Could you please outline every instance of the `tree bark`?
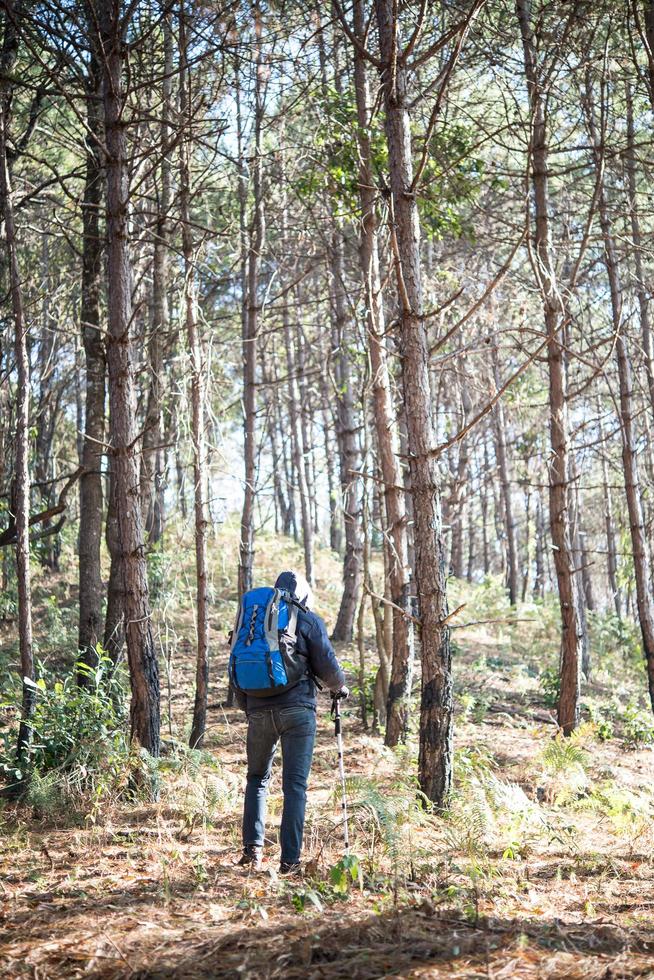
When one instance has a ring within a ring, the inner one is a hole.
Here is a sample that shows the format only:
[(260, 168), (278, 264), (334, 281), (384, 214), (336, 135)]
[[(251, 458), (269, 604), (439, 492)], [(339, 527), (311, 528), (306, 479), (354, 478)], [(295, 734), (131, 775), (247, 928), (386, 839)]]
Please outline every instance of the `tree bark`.
[[(492, 414), (496, 456), (497, 460), (504, 519), (507, 551), (506, 573), (506, 584), (511, 605), (516, 605), (519, 597), (519, 578), (517, 538), (513, 504), (511, 472), (507, 450), (506, 433), (506, 420), (503, 402), (501, 398), (493, 408)], [(494, 340), (493, 359), (493, 375), (496, 390), (501, 387), (497, 349), (498, 337)]]
[(155, 545), (161, 538), (164, 530), (165, 504), (163, 488), (165, 467), (163, 446), (164, 440), (163, 410), (164, 374), (164, 349), (169, 328), (168, 284), (169, 262), (169, 215), (171, 204), (171, 163), (169, 150), (173, 65), (173, 40), (170, 12), (163, 12), (163, 67), (160, 142), (157, 151), (161, 156), (158, 172), (159, 182), (156, 188), (157, 209), (152, 260), (152, 309), (148, 355), (150, 380), (144, 426), (141, 465), (141, 504), (143, 519), (149, 542)]
[(550, 230), (548, 171), (548, 151), (545, 106), (533, 32), (530, 24), (530, 0), (517, 0), (516, 9), (521, 33), (531, 115), (530, 165), (534, 197), (535, 227), (534, 243), (537, 262), (535, 272), (542, 297), (545, 323), (548, 338), (547, 355), (549, 378), (550, 434), (552, 452), (549, 477), (550, 522), (562, 625), (560, 694), (558, 708), (558, 722), (565, 735), (570, 734), (578, 724), (582, 646), (582, 634), (575, 586), (571, 534), (571, 508), (569, 490), (569, 429), (567, 403), (567, 384), (563, 353), (563, 332), (565, 313), (559, 293)]
[[(253, 207), (251, 228), (245, 230), (247, 207), (247, 183), (244, 173), (239, 181), (240, 195), (242, 244), (244, 259), (242, 335), (242, 353), (244, 386), (243, 403), (244, 425), (244, 498), (242, 511), (239, 556), (238, 587), (240, 595), (252, 588), (254, 559), (254, 512), (256, 493), (256, 386), (259, 269), (265, 234), (265, 225), (262, 180), (262, 128), (264, 112), (263, 61), (261, 35), (261, 12), (257, 1), (253, 6), (255, 36), (254, 143), (252, 165), (252, 185)], [(239, 161), (244, 165), (242, 138), (239, 126)]]
[(286, 359), (288, 394), (288, 410), (290, 423), (292, 468), (299, 492), (305, 571), (305, 575), (309, 584), (313, 584), (313, 531), (310, 512), (309, 498), (304, 461), (304, 449), (299, 417), (296, 372), (294, 353), (294, 344), (287, 301), (285, 297), (282, 312)]
[(322, 410), (322, 421), (324, 445), (325, 463), (327, 477), (329, 500), (329, 536), (330, 548), (339, 555), (342, 553), (342, 530), (340, 522), (340, 513), (337, 489), (337, 477), (334, 462), (334, 452), (330, 436), (333, 425), (327, 386), (323, 385), (322, 392), (323, 401)]
[(437, 464), (431, 453), (434, 446), (428, 359), (429, 349), (425, 322), (422, 315), (422, 285), (420, 259), (420, 232), (416, 196), (414, 192), (406, 66), (401, 57), (396, 57), (399, 41), (399, 28), (394, 0), (376, 0), (375, 5), (382, 65), (381, 74), (385, 113), (385, 128), (389, 157), (391, 200), (391, 233), (397, 244), (395, 268), (400, 305), (398, 334), (402, 361), (408, 447), (415, 522), (415, 568), (421, 626), (422, 668), (419, 759), (419, 786), (429, 800), (443, 806), (452, 787), (453, 715), (450, 631), (443, 623), (447, 615), (446, 578), (441, 521), (441, 498)]
[(25, 317), (18, 257), (11, 182), (7, 151), (7, 140), (9, 123), (10, 87), (8, 76), (14, 65), (18, 49), (18, 36), (15, 25), (18, 12), (11, 0), (7, 0), (7, 9), (4, 16), (4, 35), (0, 61), (4, 75), (0, 82), (0, 198), (9, 271), (9, 287), (14, 325), (14, 352), (17, 376), (15, 451), (15, 466), (13, 495), (13, 506), (16, 531), (16, 561), (18, 604), (18, 636), (22, 683), (21, 717), (17, 745), (17, 766), (23, 775), (17, 779), (16, 792), (27, 782), (23, 769), (26, 765), (32, 734), (32, 722), (35, 706), (31, 587), (29, 526), (30, 510), (29, 438), (30, 428), (30, 367), (27, 343), (28, 326)]
[(180, 78), (180, 117), (185, 130), (180, 150), (180, 215), (182, 227), (182, 249), (184, 260), (184, 302), (186, 334), (191, 361), (190, 399), (191, 403), (191, 434), (193, 449), (195, 542), (196, 574), (196, 627), (197, 631), (196, 682), (192, 725), (189, 744), (191, 748), (202, 748), (206, 725), (208, 685), (209, 643), (207, 545), (208, 522), (205, 492), (207, 481), (204, 363), (202, 344), (197, 321), (197, 291), (195, 283), (195, 259), (191, 215), (191, 153), (193, 93), (188, 59), (185, 0), (180, 0), (179, 17), (179, 40), (181, 67)]
[[(403, 478), (398, 455), (398, 436), (392, 399), (388, 355), (385, 342), (386, 326), (381, 284), (376, 196), (370, 140), (370, 105), (369, 86), (365, 61), (360, 51), (354, 47), (354, 74), (357, 109), (359, 162), (358, 185), (361, 211), (359, 257), (367, 315), (366, 324), (372, 376), (371, 380), (376, 443), (382, 480), (386, 530), (384, 546), (387, 554), (391, 601), (399, 608), (392, 608), (392, 660), (388, 693), (385, 742), (392, 747), (407, 736), (414, 653), (412, 624), (407, 615), (410, 607), (410, 579), (408, 561), (407, 522), (403, 489)], [(353, 7), (353, 24), (355, 35), (362, 44), (365, 32), (363, 0), (355, 0)]]
[(637, 609), (647, 670), (650, 701), (654, 712), (654, 604), (648, 544), (644, 521), (637, 452), (637, 433), (635, 419), (635, 404), (633, 388), (633, 373), (626, 332), (626, 324), (623, 320), (623, 292), (619, 262), (612, 226), (603, 174), (604, 164), (602, 146), (595, 126), (590, 77), (588, 71), (586, 86), (586, 104), (587, 118), (598, 182), (598, 206), (604, 246), (604, 262), (609, 283), (620, 395), (620, 424), (622, 440), (622, 456), (626, 497), (632, 547)]
[[(92, 668), (97, 664), (97, 645), (103, 637), (102, 606), (104, 589), (101, 571), (101, 550), (103, 506), (102, 460), (105, 436), (106, 362), (104, 336), (101, 328), (100, 303), (103, 245), (100, 228), (100, 211), (102, 204), (102, 186), (100, 81), (98, 57), (92, 47), (87, 78), (87, 123), (88, 127), (84, 197), (82, 211), (82, 275), (80, 317), (85, 360), (85, 391), (84, 432), (81, 463), (83, 470), (80, 480), (79, 570), (79, 617), (78, 648), (80, 661)], [(77, 681), (84, 686), (89, 679), (88, 674), (80, 670)]]
[(348, 316), (345, 299), (344, 280), (343, 244), (339, 230), (334, 233), (330, 251), (331, 271), (330, 288), (334, 329), (334, 345), (337, 349), (335, 365), (337, 425), (336, 432), (339, 445), (341, 492), (345, 533), (345, 549), (343, 567), (343, 592), (332, 639), (338, 641), (351, 642), (362, 579), (362, 497), (361, 478), (356, 475), (361, 469), (361, 454), (359, 440), (360, 426), (355, 405), (351, 365), (347, 351), (349, 345)]
[(115, 480), (116, 524), (120, 550), (118, 567), (132, 695), (130, 715), (132, 737), (153, 756), (158, 756), (160, 744), (160, 699), (158, 666), (152, 631), (140, 500), (135, 388), (130, 333), (133, 311), (132, 306), (128, 211), (129, 200), (127, 151), (124, 119), (125, 93), (123, 86), (126, 23), (123, 17), (121, 0), (108, 0), (99, 7), (100, 49), (103, 53), (103, 102), (107, 156), (105, 165), (106, 185), (108, 257), (107, 263), (108, 293), (107, 359), (109, 382), (110, 430), (113, 476)]
[[(654, 413), (654, 341), (652, 335), (649, 308), (649, 299), (646, 282), (646, 275), (643, 263), (643, 243), (637, 197), (635, 139), (633, 112), (633, 101), (630, 83), (626, 82), (627, 137), (627, 151), (625, 155), (625, 167), (627, 176), (628, 206), (632, 238), (635, 279), (634, 286), (639, 309), (642, 345), (650, 406), (650, 410)], [(654, 14), (653, 16), (653, 33), (654, 31)]]
[(616, 530), (613, 509), (613, 505), (606, 454), (604, 444), (605, 440), (601, 406), (598, 399), (598, 423), (600, 443), (602, 447), (601, 456), (601, 462), (604, 506), (604, 519), (607, 547), (607, 573), (610, 596), (618, 619), (622, 619), (622, 594), (618, 584), (618, 563), (616, 539)]

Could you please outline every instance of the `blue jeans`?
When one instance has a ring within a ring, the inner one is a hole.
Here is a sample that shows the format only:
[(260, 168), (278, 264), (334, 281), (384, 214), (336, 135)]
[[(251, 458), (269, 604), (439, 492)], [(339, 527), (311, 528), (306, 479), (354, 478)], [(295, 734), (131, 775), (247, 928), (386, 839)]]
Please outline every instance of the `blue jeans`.
[(248, 770), (243, 819), (243, 844), (245, 848), (263, 847), (264, 841), (267, 790), (277, 743), (281, 738), (282, 756), (282, 786), (284, 800), (280, 836), (282, 862), (291, 864), (299, 861), (302, 844), (305, 814), (307, 781), (310, 772), (316, 731), (316, 714), (313, 709), (302, 705), (250, 711), (248, 719), (247, 750)]

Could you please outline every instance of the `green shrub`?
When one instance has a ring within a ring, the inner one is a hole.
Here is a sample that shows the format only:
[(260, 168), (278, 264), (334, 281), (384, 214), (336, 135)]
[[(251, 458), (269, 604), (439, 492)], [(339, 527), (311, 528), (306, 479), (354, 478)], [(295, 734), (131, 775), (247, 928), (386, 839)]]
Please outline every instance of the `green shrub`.
[(654, 743), (654, 718), (651, 713), (640, 708), (633, 698), (626, 706), (619, 717), (623, 727), (623, 737), (626, 748), (635, 750)]
[(624, 662), (639, 667), (643, 662), (641, 642), (639, 628), (635, 621), (620, 618), (614, 613), (589, 613), (589, 621), (593, 650), (601, 666), (611, 671), (615, 669), (615, 658), (618, 653)]
[[(29, 773), (29, 791), (39, 805), (53, 803), (58, 794), (71, 795), (90, 793), (97, 798), (99, 787), (102, 795), (110, 786), (115, 787), (124, 776), (129, 758), (129, 747), (125, 729), (124, 692), (122, 676), (99, 647), (99, 661), (96, 669), (80, 663), (58, 679), (50, 669), (39, 663), (36, 682), (31, 682), (37, 695), (29, 753), (22, 769), (17, 766), (13, 732), (2, 732), (0, 744), (0, 773), (8, 783), (22, 780)], [(13, 694), (1, 707), (19, 712), (20, 687), (16, 684)], [(77, 671), (87, 673), (88, 685), (83, 687), (77, 684)]]
[(544, 704), (548, 707), (553, 708), (557, 707), (560, 695), (560, 676), (558, 668), (551, 667), (547, 667), (540, 672), (539, 679), (539, 687), (542, 693)]
[(148, 584), (152, 601), (156, 602), (164, 598), (170, 578), (171, 556), (160, 547), (147, 552)]

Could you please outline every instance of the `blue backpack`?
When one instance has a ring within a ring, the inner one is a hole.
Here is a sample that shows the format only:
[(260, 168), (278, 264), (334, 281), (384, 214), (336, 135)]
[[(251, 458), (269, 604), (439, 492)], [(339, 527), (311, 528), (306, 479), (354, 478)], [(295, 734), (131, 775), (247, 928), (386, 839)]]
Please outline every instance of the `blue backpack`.
[(254, 697), (265, 697), (281, 693), (296, 685), (309, 672), (307, 659), (296, 652), (298, 608), (304, 608), (300, 602), (283, 590), (270, 588), (258, 588), (245, 593), (240, 600), (234, 629), (232, 634), (229, 673), (231, 682), (235, 689)]

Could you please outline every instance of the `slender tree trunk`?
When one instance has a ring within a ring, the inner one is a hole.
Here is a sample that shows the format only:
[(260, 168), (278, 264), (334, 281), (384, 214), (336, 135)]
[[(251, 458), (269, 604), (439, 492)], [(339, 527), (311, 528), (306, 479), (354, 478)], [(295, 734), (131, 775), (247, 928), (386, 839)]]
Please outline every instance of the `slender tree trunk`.
[(275, 528), (276, 534), (290, 535), (289, 516), (289, 506), (286, 500), (283, 482), (283, 464), (278, 421), (277, 398), (277, 378), (272, 379), (267, 370), (267, 356), (265, 352), (261, 359), (261, 376), (266, 392), (266, 402), (269, 437), (272, 461), (272, 472), (273, 494), (275, 509)]
[(337, 348), (336, 363), (336, 395), (338, 422), (337, 431), (341, 469), (341, 490), (345, 531), (345, 549), (343, 571), (343, 593), (333, 634), (333, 640), (348, 642), (352, 640), (354, 624), (362, 578), (362, 519), (361, 478), (355, 475), (361, 468), (361, 455), (359, 441), (360, 424), (355, 404), (351, 366), (347, 351), (349, 344), (348, 316), (345, 299), (344, 284), (344, 267), (341, 234), (337, 231), (334, 235), (331, 247), (331, 275), (330, 288), (334, 320), (334, 343)]
[(598, 422), (600, 442), (602, 447), (601, 458), (604, 510), (604, 519), (607, 547), (607, 573), (610, 596), (618, 619), (622, 619), (622, 594), (618, 584), (618, 562), (616, 540), (616, 530), (613, 512), (613, 504), (604, 441), (604, 431), (601, 406), (598, 398)]
[(569, 489), (569, 429), (567, 405), (567, 387), (563, 351), (564, 310), (558, 288), (550, 231), (548, 172), (548, 151), (545, 108), (536, 53), (535, 41), (530, 22), (530, 0), (517, 0), (516, 9), (522, 37), (525, 71), (531, 110), (531, 178), (534, 191), (536, 275), (543, 302), (545, 325), (548, 337), (547, 354), (549, 378), (550, 433), (552, 454), (550, 461), (550, 520), (562, 626), (560, 695), (558, 709), (558, 722), (565, 735), (570, 734), (578, 724), (582, 646), (582, 633), (575, 586), (571, 534), (571, 511)]
[(650, 406), (650, 410), (654, 412), (654, 345), (651, 327), (646, 273), (643, 264), (643, 243), (637, 197), (635, 139), (633, 112), (633, 100), (631, 86), (627, 81), (626, 88), (627, 131), (627, 151), (624, 158), (627, 177), (628, 206), (632, 237), (635, 278), (634, 286), (639, 309), (642, 343)]
[(623, 292), (618, 258), (604, 181), (602, 148), (596, 130), (589, 73), (587, 74), (586, 93), (586, 105), (589, 130), (598, 177), (598, 204), (604, 247), (604, 261), (609, 282), (620, 395), (620, 421), (622, 441), (622, 456), (634, 567), (636, 603), (647, 669), (650, 700), (654, 712), (654, 604), (648, 544), (645, 528), (637, 454), (637, 438), (632, 366), (623, 314)]
[[(27, 343), (27, 324), (25, 316), (18, 258), (11, 183), (7, 156), (8, 110), (10, 99), (7, 80), (0, 80), (0, 198), (9, 271), (9, 283), (14, 329), (14, 351), (17, 381), (14, 487), (12, 497), (16, 534), (16, 564), (18, 595), (18, 637), (22, 683), (22, 704), (17, 746), (17, 766), (20, 771), (27, 763), (27, 757), (32, 736), (32, 722), (35, 706), (31, 587), (29, 526), (30, 510), (29, 436), (30, 428), (30, 367)], [(8, 3), (9, 10), (5, 14), (5, 32), (14, 32), (15, 5)], [(13, 66), (18, 42), (7, 64), (7, 38), (5, 33), (2, 68), (6, 70)], [(18, 781), (18, 789), (25, 785), (26, 778), (24, 773)]]
[(533, 592), (534, 598), (544, 599), (546, 574), (545, 563), (546, 539), (546, 530), (542, 499), (540, 489), (538, 492), (536, 508), (535, 549), (535, 566), (536, 564)]
[[(511, 605), (516, 605), (519, 595), (519, 579), (517, 538), (513, 504), (511, 473), (506, 440), (506, 420), (503, 401), (500, 399), (494, 407), (492, 414), (496, 456), (498, 466), (501, 496), (503, 508), (507, 550), (507, 568), (506, 583)], [(497, 339), (496, 337), (493, 355), (493, 365), (494, 381), (496, 389), (501, 386), (497, 351)]]
[(647, 44), (647, 51), (649, 92), (650, 102), (654, 110), (654, 0), (643, 0), (643, 6), (645, 33)]
[[(372, 377), (371, 381), (376, 442), (382, 479), (386, 527), (385, 548), (388, 558), (388, 575), (392, 602), (399, 608), (393, 608), (392, 623), (392, 661), (387, 703), (386, 744), (392, 747), (407, 736), (414, 653), (412, 625), (406, 614), (410, 606), (410, 581), (408, 561), (407, 522), (403, 489), (403, 477), (398, 456), (398, 436), (391, 390), (389, 365), (385, 339), (386, 330), (381, 283), (376, 205), (376, 193), (370, 141), (370, 108), (369, 87), (364, 57), (354, 48), (354, 69), (358, 127), (357, 134), (359, 149), (359, 195), (361, 210), (359, 256), (367, 314), (367, 334)], [(353, 10), (354, 32), (361, 42), (365, 33), (363, 0), (355, 0)]]
[(464, 441), (463, 445), (459, 444), (459, 450), (456, 471), (451, 472), (451, 480), (452, 492), (448, 500), (449, 516), (446, 511), (445, 520), (447, 525), (449, 519), (451, 544), (450, 549), (450, 571), (452, 576), (456, 578), (463, 578), (464, 554), (464, 521), (465, 495), (468, 472), (468, 452)]
[(288, 381), (288, 410), (290, 425), (292, 466), (299, 493), (301, 514), (302, 536), (304, 553), (305, 575), (309, 583), (313, 585), (313, 531), (310, 512), (309, 498), (304, 461), (304, 449), (299, 417), (296, 372), (294, 357), (294, 344), (287, 301), (285, 298), (282, 311)]
[(340, 525), (337, 486), (337, 480), (334, 463), (334, 453), (330, 437), (331, 425), (331, 415), (326, 385), (322, 392), (323, 400), (322, 421), (324, 445), (325, 463), (328, 484), (330, 519), (329, 534), (330, 548), (338, 554), (342, 553), (342, 530)]
[[(316, 497), (316, 489), (313, 466), (312, 425), (310, 415), (310, 396), (306, 378), (305, 336), (298, 316), (295, 323), (295, 367), (297, 378), (298, 399), (297, 403), (300, 435), (303, 448), (302, 461), (304, 472), (304, 479), (307, 492), (307, 518), (309, 523), (312, 542), (315, 534), (316, 521), (315, 517)], [(303, 308), (302, 296), (299, 287), (296, 291), (296, 308), (299, 312)]]
[(208, 684), (209, 644), (207, 545), (208, 521), (205, 491), (207, 480), (204, 363), (202, 344), (197, 321), (197, 291), (195, 283), (195, 253), (191, 220), (191, 149), (193, 110), (193, 97), (186, 36), (186, 0), (181, 0), (179, 9), (180, 85), (180, 115), (185, 131), (180, 150), (180, 215), (182, 227), (182, 249), (184, 260), (184, 308), (187, 339), (191, 362), (190, 398), (191, 406), (191, 432), (193, 452), (195, 541), (196, 575), (196, 628), (197, 632), (196, 683), (192, 725), (189, 745), (193, 748), (202, 748), (206, 724)]
[(130, 714), (132, 737), (152, 755), (158, 756), (160, 743), (160, 700), (158, 666), (151, 625), (143, 526), (141, 517), (137, 444), (135, 387), (130, 336), (132, 313), (128, 210), (129, 195), (125, 125), (122, 115), (125, 101), (123, 78), (126, 24), (122, 19), (122, 0), (108, 0), (99, 9), (100, 49), (103, 53), (103, 97), (105, 125), (108, 259), (107, 263), (108, 299), (107, 359), (109, 378), (110, 430), (113, 474), (115, 481), (115, 502), (120, 554), (119, 569), (132, 697)]
[(386, 140), (388, 144), (392, 214), (391, 232), (397, 247), (395, 272), (400, 300), (399, 339), (403, 369), (403, 382), (415, 526), (416, 578), (421, 626), (422, 670), (419, 763), (419, 785), (428, 799), (443, 806), (452, 786), (453, 715), (450, 630), (443, 623), (447, 616), (446, 579), (441, 523), (441, 498), (437, 464), (431, 453), (434, 446), (428, 359), (429, 351), (425, 321), (422, 316), (422, 285), (420, 261), (420, 233), (416, 195), (412, 191), (413, 180), (406, 69), (402, 58), (396, 58), (399, 40), (395, 0), (375, 0), (382, 64), (381, 79), (384, 99)]
[(164, 370), (164, 349), (169, 328), (168, 285), (169, 250), (169, 215), (171, 204), (171, 158), (167, 147), (170, 137), (170, 122), (173, 68), (173, 39), (170, 12), (163, 14), (163, 45), (164, 49), (160, 135), (160, 145), (158, 151), (161, 155), (157, 193), (157, 212), (152, 261), (152, 314), (150, 327), (149, 360), (150, 381), (144, 427), (141, 463), (141, 502), (144, 524), (150, 543), (155, 544), (162, 537), (164, 525), (164, 435), (163, 414)]
[[(466, 514), (466, 523), (468, 535), (468, 543), (466, 573), (466, 579), (469, 584), (472, 584), (474, 579), (474, 571), (476, 556), (476, 527), (472, 496), (469, 496), (467, 501), (465, 510)], [(472, 488), (472, 476), (468, 471), (467, 482), (468, 487)]]
[[(79, 622), (78, 643), (79, 659), (91, 668), (97, 663), (96, 647), (103, 637), (102, 606), (104, 588), (101, 571), (101, 551), (103, 508), (102, 458), (104, 450), (105, 428), (106, 369), (105, 345), (100, 316), (100, 300), (103, 244), (100, 229), (100, 211), (102, 204), (101, 119), (99, 69), (96, 54), (92, 51), (89, 62), (87, 101), (87, 118), (88, 130), (84, 198), (82, 212), (82, 276), (80, 318), (85, 360), (85, 395), (84, 434), (81, 460), (83, 471), (80, 481), (79, 570)], [(88, 675), (81, 670), (78, 675), (79, 684), (87, 683)]]
[[(254, 513), (256, 494), (256, 386), (259, 269), (265, 233), (264, 207), (262, 181), (262, 128), (264, 112), (264, 67), (261, 42), (261, 12), (256, 1), (253, 6), (256, 43), (254, 139), (252, 169), (252, 189), (253, 203), (252, 224), (247, 233), (247, 245), (245, 265), (242, 347), (244, 387), (243, 401), (244, 423), (244, 499), (242, 512), (239, 557), (238, 588), (241, 595), (252, 588), (254, 559)], [(241, 194), (242, 230), (247, 209), (247, 186), (243, 178), (240, 182)], [(243, 149), (240, 145), (241, 162)]]

